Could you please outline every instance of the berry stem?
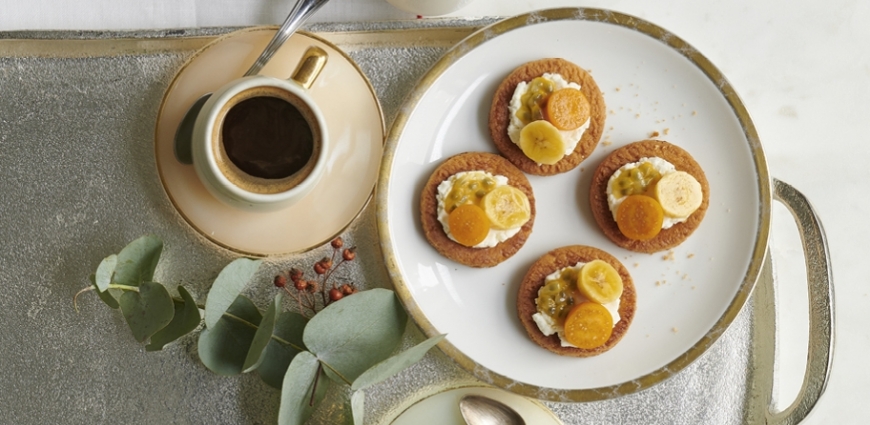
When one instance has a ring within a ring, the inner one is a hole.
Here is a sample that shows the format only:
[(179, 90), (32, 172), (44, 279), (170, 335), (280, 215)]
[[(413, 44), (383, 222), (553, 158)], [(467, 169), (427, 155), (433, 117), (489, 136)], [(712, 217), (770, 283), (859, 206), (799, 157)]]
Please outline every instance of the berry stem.
[(299, 312), (302, 313), (304, 310), (302, 302), (299, 296), (295, 293), (291, 291), (286, 287), (283, 287), (284, 291), (288, 294), (294, 299), (296, 300), (298, 307)]

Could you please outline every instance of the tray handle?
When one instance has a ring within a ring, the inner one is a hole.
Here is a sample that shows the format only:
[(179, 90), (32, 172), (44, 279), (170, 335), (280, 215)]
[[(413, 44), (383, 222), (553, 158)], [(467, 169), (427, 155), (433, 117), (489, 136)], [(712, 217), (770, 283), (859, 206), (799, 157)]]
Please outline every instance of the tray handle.
[(822, 224), (806, 197), (792, 186), (777, 179), (773, 179), (773, 198), (787, 207), (795, 219), (802, 242), (807, 270), (807, 278), (809, 301), (809, 335), (807, 365), (802, 386), (795, 400), (786, 408), (778, 412), (774, 412), (770, 403), (772, 395), (772, 374), (769, 385), (765, 385), (764, 414), (759, 418), (763, 424), (797, 424), (807, 416), (825, 390), (829, 376), (832, 362), (834, 331), (833, 296), (832, 273), (829, 252)]

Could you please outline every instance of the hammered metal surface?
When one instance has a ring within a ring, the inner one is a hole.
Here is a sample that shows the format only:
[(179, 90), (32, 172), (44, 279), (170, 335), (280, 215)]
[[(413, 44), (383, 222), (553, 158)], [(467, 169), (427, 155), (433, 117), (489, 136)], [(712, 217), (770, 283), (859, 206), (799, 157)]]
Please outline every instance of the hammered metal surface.
[[(171, 46), (193, 36), (211, 36), (231, 29), (211, 29), (173, 32), (117, 33), (0, 33), (0, 68), (0, 241), (0, 288), (0, 362), (4, 367), (0, 395), (0, 422), (24, 424), (217, 424), (275, 424), (279, 395), (254, 376), (220, 377), (206, 370), (196, 357), (196, 336), (188, 336), (157, 353), (148, 353), (133, 339), (120, 314), (103, 306), (91, 293), (79, 298), (79, 314), (73, 309), (72, 296), (84, 286), (101, 259), (142, 234), (157, 234), (166, 243), (156, 280), (172, 285), (184, 283), (198, 300), (203, 300), (212, 279), (235, 255), (200, 237), (176, 212), (160, 185), (154, 158), (154, 123), (163, 94), (177, 69), (195, 50)], [(740, 424), (753, 368), (753, 298), (719, 339), (695, 362), (670, 379), (645, 391), (608, 401), (585, 403), (546, 403), (568, 424), (593, 423), (626, 424)], [(388, 128), (407, 92), (447, 48), (425, 44), (418, 46), (357, 46), (349, 53), (370, 78), (382, 103)], [(447, 387), (478, 382), (439, 351), (433, 350), (420, 362), (391, 379), (366, 391), (367, 423), (382, 423), (419, 397)], [(361, 247), (358, 258), (346, 271), (346, 278), (367, 287), (391, 287), (382, 259), (373, 205), (369, 206), (343, 236), (347, 242)], [(47, 56), (15, 50), (13, 37), (41, 40), (57, 52), (57, 39), (80, 42), (85, 52), (91, 39), (160, 39), (166, 47), (112, 49), (103, 44), (81, 57)], [(270, 276), (292, 266), (307, 267), (330, 251), (328, 246), (304, 254), (268, 259), (248, 293), (261, 308), (274, 293)], [(346, 421), (347, 390), (334, 385), (310, 424), (334, 424)], [(321, 24), (313, 30), (340, 33), (351, 31), (410, 28), (420, 23)], [(424, 337), (412, 324), (404, 336), (403, 347), (411, 346)], [(479, 22), (460, 21), (452, 24), (471, 27)], [(439, 21), (428, 25), (449, 26), (451, 22)]]

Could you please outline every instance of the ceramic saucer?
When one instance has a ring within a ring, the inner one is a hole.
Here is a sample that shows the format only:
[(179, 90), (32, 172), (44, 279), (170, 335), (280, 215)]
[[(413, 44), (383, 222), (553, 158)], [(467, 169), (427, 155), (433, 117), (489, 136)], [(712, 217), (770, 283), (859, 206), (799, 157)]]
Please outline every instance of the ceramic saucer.
[(488, 387), (465, 387), (451, 389), (433, 394), (416, 402), (399, 414), (390, 424), (395, 425), (408, 425), (431, 424), (436, 423), (440, 425), (465, 425), (466, 423), (462, 417), (459, 408), (459, 401), (465, 395), (470, 394), (486, 396), (504, 403), (517, 411), (527, 424), (542, 425), (562, 425), (562, 421), (556, 417), (554, 413), (538, 401), (499, 389)]
[(185, 112), (203, 94), (212, 92), (233, 79), (241, 77), (275, 33), (276, 28), (251, 28), (227, 34), (210, 43), (194, 55), (180, 70), (166, 92), (158, 116), (155, 133), (155, 155), (161, 182), (172, 203), (188, 223), (201, 234), (218, 245), (241, 253), (260, 256), (301, 252), (322, 245), (343, 231), (359, 214), (371, 198), (378, 174), (385, 133), (382, 111), (372, 85), (355, 63), (337, 47), (311, 34), (299, 33), (292, 35), (259, 74), (288, 79), (302, 54), (309, 46), (316, 45), (327, 51), (329, 57), (326, 66), (310, 90), (310, 94), (323, 111), (333, 147), (328, 154), (326, 173), (311, 193), (301, 201), (280, 211), (265, 213), (246, 212), (227, 205), (210, 195), (196, 175), (193, 166), (179, 163), (174, 156), (174, 133)]

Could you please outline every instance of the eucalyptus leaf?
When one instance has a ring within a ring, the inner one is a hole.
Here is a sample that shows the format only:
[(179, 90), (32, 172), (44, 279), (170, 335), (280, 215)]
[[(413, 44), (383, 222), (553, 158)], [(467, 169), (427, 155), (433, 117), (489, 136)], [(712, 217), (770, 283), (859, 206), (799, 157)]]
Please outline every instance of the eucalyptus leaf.
[(117, 289), (111, 288), (106, 291), (102, 293), (101, 294), (111, 298), (114, 299), (116, 304), (120, 303), (121, 296), (127, 291), (121, 289)]
[(95, 276), (95, 284), (100, 293), (107, 290), (110, 284), (117, 265), (118, 256), (116, 254), (112, 254), (102, 260), (97, 269)]
[(112, 283), (131, 286), (138, 286), (143, 282), (151, 282), (164, 245), (161, 240), (153, 236), (144, 236), (135, 240), (122, 249), (117, 258), (112, 279)]
[(352, 385), (352, 390), (360, 390), (385, 380), (389, 378), (420, 360), (430, 349), (443, 339), (447, 335), (441, 334), (428, 339), (413, 347), (383, 361), (377, 364), (366, 371), (355, 380)]
[(328, 367), (334, 368), (349, 384), (371, 367), (385, 359), (394, 351), (400, 341), (408, 316), (393, 292), (385, 289), (377, 288), (357, 293), (331, 304), (313, 317), (305, 328), (303, 339), (307, 348)]
[(169, 324), (172, 320), (174, 313), (174, 306), (171, 296), (163, 285), (155, 282), (142, 282), (139, 286), (139, 291), (126, 291), (121, 297), (119, 305), (123, 315), (127, 322), (136, 341), (142, 342)]
[(341, 384), (345, 384), (350, 385), (353, 381), (336, 371), (329, 367), (324, 367), (324, 371), (327, 377), (334, 382)]
[(277, 389), (281, 389), (284, 376), (291, 361), (300, 352), (306, 350), (302, 337), (308, 319), (296, 312), (283, 312), (277, 318), (273, 334), (274, 336), (264, 350), (261, 363), (257, 369), (258, 374), (264, 382)]
[(200, 359), (208, 369), (220, 375), (230, 376), (239, 374), (242, 370), (244, 362), (262, 317), (256, 306), (247, 298), (239, 295), (214, 326), (203, 330), (200, 335), (198, 342), (198, 352)]
[(279, 293), (273, 300), (262, 319), (256, 332), (243, 365), (243, 373), (247, 373), (257, 369), (263, 360), (263, 354), (272, 337), (276, 322), (276, 317), (281, 313), (281, 294)]
[(177, 288), (182, 300), (173, 300), (174, 304), (174, 315), (170, 323), (151, 337), (150, 344), (146, 345), (146, 351), (156, 351), (161, 350), (167, 344), (191, 332), (198, 327), (201, 321), (201, 315), (195, 301), (188, 291), (182, 285)]
[(297, 354), (290, 364), (284, 377), (282, 386), (278, 420), (278, 425), (303, 425), (312, 414), (314, 410), (325, 395), (329, 381), (319, 371), (319, 363), (316, 357), (310, 352), (304, 351)]
[(364, 425), (364, 406), (365, 394), (363, 390), (358, 390), (353, 393), (351, 400), (351, 405), (353, 420), (354, 425)]
[(214, 282), (207, 296), (205, 307), (205, 321), (207, 329), (215, 326), (222, 316), (235, 301), (253, 275), (257, 270), (261, 264), (261, 260), (254, 260), (246, 258), (238, 258), (223, 268)]
[(90, 278), (92, 285), (101, 300), (112, 309), (118, 309), (119, 307), (118, 301), (111, 295), (109, 291), (105, 291), (101, 292), (96, 284), (96, 279), (93, 273)]

